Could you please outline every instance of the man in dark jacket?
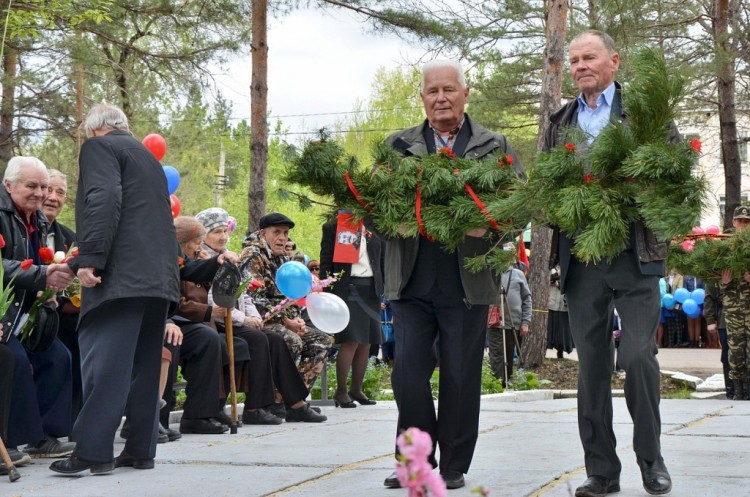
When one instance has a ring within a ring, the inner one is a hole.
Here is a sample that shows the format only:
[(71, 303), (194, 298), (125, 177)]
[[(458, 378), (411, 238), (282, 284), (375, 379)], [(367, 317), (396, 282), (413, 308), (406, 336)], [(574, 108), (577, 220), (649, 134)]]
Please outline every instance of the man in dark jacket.
[[(99, 104), (92, 108), (83, 124), (88, 137), (80, 150), (76, 215), (79, 252), (74, 264), (83, 289), (78, 337), (82, 361), (83, 405), (73, 430), (77, 446), (71, 458), (54, 462), (49, 468), (59, 473), (73, 474), (89, 469), (93, 473), (105, 473), (123, 465), (142, 469), (153, 468), (156, 451), (161, 350), (167, 313), (179, 300), (178, 251), (165, 175), (159, 162), (128, 130), (127, 118), (121, 110), (111, 105)], [(130, 424), (130, 433), (122, 453), (113, 461), (113, 441), (123, 413), (127, 414)]]
[[(625, 396), (634, 424), (633, 443), (645, 490), (651, 494), (665, 494), (671, 490), (671, 480), (661, 455), (660, 440), (661, 426), (659, 408), (659, 367), (655, 356), (657, 350), (654, 338), (659, 321), (660, 307), (659, 277), (664, 274), (667, 244), (659, 240), (638, 220), (630, 226), (630, 247), (613, 259), (590, 264), (579, 261), (572, 253), (573, 240), (558, 230), (553, 238), (553, 256), (558, 256), (561, 269), (560, 289), (567, 297), (571, 327), (579, 358), (578, 419), (588, 479), (576, 490), (576, 497), (596, 497), (619, 491), (620, 462), (616, 452), (616, 442), (612, 426), (613, 411), (610, 379), (614, 364), (611, 324), (613, 308), (617, 308), (622, 324), (622, 336), (618, 351), (619, 364), (626, 372)], [(582, 94), (551, 116), (544, 149), (549, 150), (559, 143), (563, 126), (577, 126), (588, 136), (580, 148), (595, 140), (601, 130), (611, 122), (624, 119), (619, 84), (613, 79), (619, 67), (619, 56), (612, 40), (607, 34), (592, 30), (576, 36), (569, 46), (570, 71)]]
[[(64, 207), (67, 196), (67, 176), (59, 170), (49, 169), (49, 181), (48, 194), (42, 205), (42, 211), (48, 221), (47, 246), (53, 248), (55, 252), (62, 252), (67, 254), (75, 243), (76, 235), (71, 229), (61, 223), (58, 219)], [(59, 324), (58, 337), (68, 349), (71, 355), (72, 377), (72, 421), (75, 422), (82, 403), (82, 386), (80, 368), (80, 352), (77, 339), (77, 328), (79, 313), (79, 308), (71, 302), (68, 298), (58, 295), (58, 304)]]
[(13, 278), (14, 295), (12, 304), (2, 319), (5, 336), (0, 346), (10, 348), (15, 360), (13, 390), (9, 408), (8, 438), (5, 443), (12, 448), (22, 443), (28, 443), (26, 449), (35, 457), (63, 457), (73, 450), (73, 443), (57, 441), (57, 437), (68, 437), (71, 427), (71, 375), (70, 356), (64, 345), (56, 337), (48, 349), (34, 353), (27, 352), (17, 336), (21, 330), (38, 291), (48, 288), (58, 291), (66, 287), (73, 277), (67, 266), (55, 264), (43, 265), (38, 249), (46, 246), (47, 220), (40, 210), (48, 192), (49, 177), (45, 164), (33, 157), (14, 157), (9, 162), (4, 175), (4, 188), (0, 189), (0, 232), (3, 242), (4, 285)]
[[(393, 387), (399, 410), (398, 432), (414, 426), (430, 434), (434, 443), (431, 464), (438, 466), (434, 456), (435, 444), (440, 446), (439, 470), (449, 489), (462, 487), (472, 459), (477, 439), (481, 382), (481, 366), (484, 350), (488, 307), (497, 297), (496, 275), (488, 269), (474, 273), (467, 270), (463, 263), (464, 258), (485, 254), (493, 244), (484, 236), (487, 229), (470, 230), (456, 252), (447, 252), (440, 243), (433, 243), (425, 237), (387, 239), (386, 244), (385, 275), (385, 297), (391, 302), (397, 354), (394, 364)], [(497, 154), (514, 154), (505, 137), (489, 131), (463, 113), (469, 92), (460, 63), (442, 60), (429, 62), (423, 68), (421, 94), (427, 118), (422, 124), (390, 136), (387, 142), (405, 156), (427, 156), (446, 146), (458, 156), (478, 159)], [(436, 415), (429, 382), (438, 359), (440, 363), (439, 411)], [(386, 487), (399, 487), (395, 472), (384, 481)], [(518, 175), (524, 174), (518, 160), (514, 157), (513, 164)], [(438, 338), (437, 356), (433, 352)]]

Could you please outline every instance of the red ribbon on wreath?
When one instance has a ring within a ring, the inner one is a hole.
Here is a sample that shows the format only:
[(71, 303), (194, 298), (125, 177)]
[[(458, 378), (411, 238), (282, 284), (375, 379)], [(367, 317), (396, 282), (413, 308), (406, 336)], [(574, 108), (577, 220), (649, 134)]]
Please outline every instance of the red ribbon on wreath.
[(465, 188), (475, 203), (478, 207), (480, 211), (487, 219), (491, 227), (500, 232), (500, 225), (495, 221), (491, 215), (487, 210), (486, 206), (473, 190), (468, 183), (464, 183)]
[(349, 189), (359, 203), (369, 212), (373, 210), (362, 198), (357, 189), (353, 183), (348, 172), (344, 172), (344, 177), (347, 183)]
[(436, 240), (430, 235), (429, 235), (424, 227), (423, 221), (421, 215), (421, 205), (422, 201), (421, 190), (421, 186), (422, 166), (419, 166), (417, 171), (418, 173), (417, 177), (416, 192), (415, 215), (418, 224), (418, 228), (420, 235), (425, 236), (432, 244)]

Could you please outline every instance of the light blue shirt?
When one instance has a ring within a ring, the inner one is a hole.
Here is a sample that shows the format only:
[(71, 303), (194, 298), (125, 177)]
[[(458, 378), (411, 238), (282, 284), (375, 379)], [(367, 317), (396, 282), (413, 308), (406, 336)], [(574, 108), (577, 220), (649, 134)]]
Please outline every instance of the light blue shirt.
[(578, 125), (587, 135), (587, 140), (590, 144), (594, 139), (610, 121), (611, 109), (616, 90), (614, 81), (599, 95), (595, 109), (590, 108), (581, 94), (577, 97), (578, 103)]

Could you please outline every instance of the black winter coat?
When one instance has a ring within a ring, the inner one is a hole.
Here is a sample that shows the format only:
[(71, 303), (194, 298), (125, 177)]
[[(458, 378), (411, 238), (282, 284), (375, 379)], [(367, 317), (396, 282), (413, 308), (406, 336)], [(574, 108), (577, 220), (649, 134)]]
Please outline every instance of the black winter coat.
[(152, 154), (128, 132), (116, 130), (104, 135), (86, 139), (81, 148), (79, 162), (79, 177), (76, 207), (76, 231), (78, 236), (79, 254), (75, 262), (78, 267), (94, 267), (103, 281), (95, 287), (82, 289), (81, 319), (88, 312), (106, 302), (116, 299), (135, 297), (153, 297), (165, 299), (175, 307), (179, 300), (178, 250), (165, 174), (161, 165)]

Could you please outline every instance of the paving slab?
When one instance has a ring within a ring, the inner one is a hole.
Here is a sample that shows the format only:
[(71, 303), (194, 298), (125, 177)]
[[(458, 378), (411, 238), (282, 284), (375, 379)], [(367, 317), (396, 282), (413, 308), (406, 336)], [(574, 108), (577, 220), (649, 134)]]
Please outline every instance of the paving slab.
[[(105, 476), (60, 477), (48, 470), (49, 460), (39, 460), (19, 469), (22, 477), (15, 484), (0, 476), (0, 496), (39, 497), (137, 497), (259, 497), (263, 496), (306, 497), (372, 496), (393, 497), (407, 494), (405, 490), (385, 489), (381, 482), (394, 469), (393, 450), (397, 410), (394, 402), (381, 402), (374, 406), (361, 406), (355, 409), (322, 408), (330, 421), (321, 424), (287, 423), (277, 426), (243, 426), (237, 435), (186, 435), (179, 441), (159, 445), (155, 470), (121, 468)], [(576, 399), (509, 401), (493, 395), (483, 399), (479, 441), (470, 473), (466, 477), (467, 487), (449, 492), (449, 497), (470, 497), (472, 488), (482, 485), (491, 490), (491, 496), (568, 497), (585, 478), (582, 449), (578, 437)], [(750, 470), (750, 403), (724, 400), (663, 400), (661, 404), (663, 427), (662, 443), (665, 459), (674, 479), (673, 497), (747, 496)], [(645, 496), (632, 449), (632, 426), (624, 399), (614, 398), (614, 427), (623, 466), (620, 497)], [(115, 454), (123, 448), (119, 438), (114, 445)]]

